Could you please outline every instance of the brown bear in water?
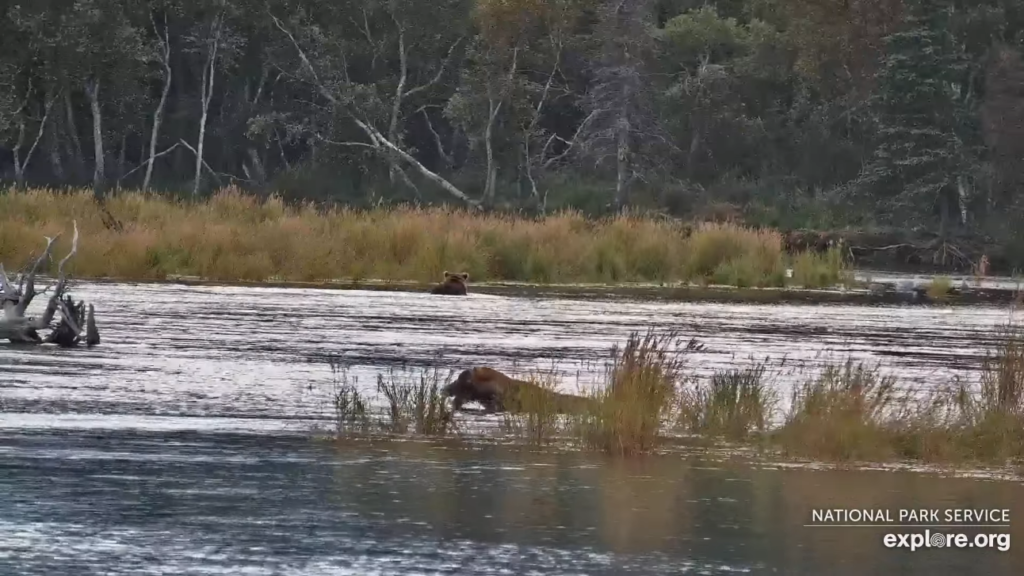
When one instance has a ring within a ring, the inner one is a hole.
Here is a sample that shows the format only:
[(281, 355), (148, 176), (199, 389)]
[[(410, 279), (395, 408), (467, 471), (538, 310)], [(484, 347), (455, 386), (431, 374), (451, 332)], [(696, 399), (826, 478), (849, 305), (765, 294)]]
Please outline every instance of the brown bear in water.
[(466, 283), (469, 277), (468, 273), (451, 273), (445, 270), (444, 275), (444, 281), (431, 289), (430, 294), (453, 295), (467, 295), (467, 288)]
[(484, 406), (486, 413), (509, 411), (514, 413), (523, 411), (523, 403), (520, 396), (523, 392), (535, 394), (538, 400), (544, 398), (547, 404), (553, 406), (555, 412), (561, 414), (584, 411), (596, 406), (593, 399), (548, 390), (534, 383), (512, 378), (496, 370), (485, 367), (476, 367), (461, 372), (457, 379), (444, 388), (444, 396), (454, 397), (453, 406), (454, 410), (460, 410), (464, 403), (474, 401)]

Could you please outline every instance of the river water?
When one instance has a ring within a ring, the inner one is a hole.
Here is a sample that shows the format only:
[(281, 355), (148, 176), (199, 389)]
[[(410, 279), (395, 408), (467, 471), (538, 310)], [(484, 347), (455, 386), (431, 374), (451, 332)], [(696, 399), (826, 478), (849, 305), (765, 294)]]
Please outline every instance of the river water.
[(563, 374), (566, 389), (599, 381), (610, 346), (649, 326), (677, 328), (697, 336), (708, 348), (690, 360), (697, 373), (769, 357), (782, 390), (830, 355), (879, 361), (909, 386), (931, 385), (954, 377), (973, 378), (996, 326), (1010, 319), (1007, 309), (975, 308), (732, 305), (486, 296), (447, 298), (411, 293), (81, 283), (74, 296), (95, 302), (104, 344), (90, 350), (0, 348), (0, 574), (758, 574), (1018, 574), (1023, 566), (1014, 550), (885, 550), (880, 528), (807, 528), (811, 508), (1009, 507), (1019, 542), (1024, 487), (1018, 482), (889, 471), (826, 471), (743, 461), (737, 457), (673, 454), (622, 462), (591, 455), (519, 451), (507, 446), (408, 441), (327, 443), (309, 439), (310, 424), (327, 416), (332, 375), (325, 359), (335, 354), (368, 391), (381, 370), (488, 366), (508, 371), (553, 368)]

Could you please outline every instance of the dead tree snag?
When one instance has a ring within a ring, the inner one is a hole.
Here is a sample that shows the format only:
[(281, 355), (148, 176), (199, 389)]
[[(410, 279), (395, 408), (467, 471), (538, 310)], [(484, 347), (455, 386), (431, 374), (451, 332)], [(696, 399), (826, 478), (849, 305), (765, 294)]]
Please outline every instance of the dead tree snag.
[[(36, 344), (53, 343), (63, 347), (76, 347), (84, 339), (87, 346), (92, 347), (100, 342), (93, 305), (89, 304), (87, 314), (85, 302), (76, 302), (67, 294), (68, 282), (64, 267), (77, 252), (79, 238), (78, 223), (74, 221), (74, 231), (71, 248), (68, 253), (58, 264), (57, 278), (52, 285), (40, 292), (36, 291), (36, 276), (43, 267), (43, 263), (51, 261), (54, 244), (58, 237), (48, 238), (42, 254), (30, 264), (24, 272), (18, 274), (14, 283), (10, 280), (2, 263), (0, 263), (0, 299), (3, 315), (0, 319), (0, 341), (6, 340), (18, 344)], [(35, 297), (50, 292), (46, 307), (40, 316), (28, 316), (27, 311)], [(53, 326), (55, 314), (59, 311), (61, 316), (60, 322)], [(40, 331), (50, 331), (42, 337)]]

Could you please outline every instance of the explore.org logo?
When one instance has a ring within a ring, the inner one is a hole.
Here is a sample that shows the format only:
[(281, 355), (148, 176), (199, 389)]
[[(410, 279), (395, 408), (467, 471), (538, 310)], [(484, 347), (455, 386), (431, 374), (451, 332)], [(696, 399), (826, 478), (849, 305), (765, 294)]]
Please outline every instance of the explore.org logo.
[[(890, 549), (903, 548), (913, 551), (925, 548), (931, 549), (952, 548), (960, 549), (979, 548), (988, 548), (1004, 552), (1010, 550), (1009, 509), (812, 509), (810, 522), (804, 527), (821, 528), (916, 528), (924, 531), (887, 532), (882, 535), (882, 544)], [(933, 531), (937, 528), (956, 529), (969, 529), (972, 533), (957, 531)], [(998, 533), (991, 533), (991, 529), (1004, 529)]]
[(908, 548), (911, 552), (921, 548), (993, 548), (1002, 552), (1010, 550), (1010, 533), (979, 533), (972, 535), (961, 533), (947, 533), (933, 532), (927, 529), (922, 533), (886, 533), (882, 540), (884, 545), (888, 548)]

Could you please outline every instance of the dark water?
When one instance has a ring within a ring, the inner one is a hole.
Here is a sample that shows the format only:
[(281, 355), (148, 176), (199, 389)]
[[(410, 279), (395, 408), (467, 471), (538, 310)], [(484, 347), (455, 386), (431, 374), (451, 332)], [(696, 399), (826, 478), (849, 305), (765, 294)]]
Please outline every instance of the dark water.
[[(882, 361), (911, 385), (972, 376), (995, 325), (1010, 318), (1005, 310), (708, 305), (490, 297), (443, 298), (397, 293), (85, 284), (75, 294), (97, 303), (105, 343), (94, 350), (0, 349), (0, 574), (729, 574), (1020, 574), (1023, 567), (1018, 550), (887, 550), (882, 544), (883, 528), (807, 528), (811, 508), (1010, 507), (1011, 532), (1020, 542), (1024, 495), (1022, 483), (891, 471), (824, 471), (675, 454), (622, 462), (591, 455), (524, 452), (501, 446), (462, 447), (418, 442), (326, 444), (308, 439), (310, 420), (323, 416), (331, 377), (323, 358), (334, 353), (351, 363), (350, 372), (369, 388), (378, 372), (395, 366), (459, 368), (479, 363), (505, 369), (554, 366), (566, 376), (566, 387), (598, 381), (608, 347), (650, 324), (695, 332), (709, 348), (692, 360), (698, 372), (768, 356), (780, 367), (821, 363), (828, 351)], [(786, 387), (799, 375), (781, 368), (779, 386)]]
[[(6, 432), (0, 439), (0, 574), (578, 574), (611, 575), (628, 574), (1020, 574), (1019, 551), (928, 549), (914, 552), (884, 549), (882, 535), (901, 529), (851, 528), (806, 528), (812, 507), (1009, 507), (1014, 519), (1021, 518), (1024, 489), (1020, 484), (945, 478), (912, 473), (781, 470), (675, 455), (625, 462), (584, 455), (525, 453), (495, 446), (456, 450), (429, 443), (318, 445), (301, 438), (220, 434), (118, 432), (57, 434)], [(1011, 531), (1019, 543), (1022, 535), (1017, 523)]]

